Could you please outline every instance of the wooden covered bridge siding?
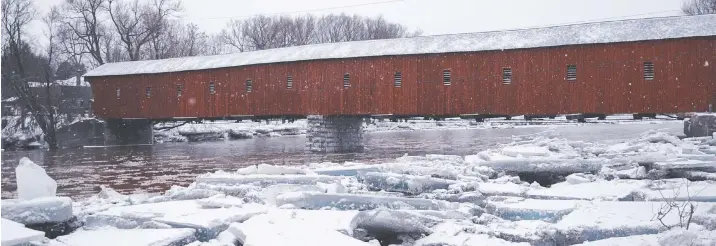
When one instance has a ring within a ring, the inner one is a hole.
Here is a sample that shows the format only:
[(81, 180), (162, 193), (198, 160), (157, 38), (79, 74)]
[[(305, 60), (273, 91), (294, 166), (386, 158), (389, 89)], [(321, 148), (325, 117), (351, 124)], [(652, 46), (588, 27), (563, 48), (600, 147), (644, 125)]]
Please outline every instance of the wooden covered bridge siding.
[[(664, 113), (706, 111), (709, 103), (716, 103), (716, 37), (701, 37), (669, 40), (583, 45), (499, 51), (372, 57), (305, 61), (155, 74), (94, 77), (90, 78), (95, 99), (94, 112), (102, 118), (135, 118), (166, 119), (178, 117), (216, 118), (243, 115), (265, 116), (340, 115), (436, 115), (485, 114), (511, 115), (534, 114), (598, 113), (605, 114), (628, 113)], [(654, 80), (644, 80), (643, 62), (653, 62), (655, 75)], [(565, 79), (568, 65), (577, 65), (577, 79), (570, 82)], [(503, 84), (503, 70), (508, 66), (513, 72), (511, 85)], [(394, 87), (394, 76), (397, 71), (402, 75), (401, 88)], [(443, 83), (443, 70), (450, 70), (450, 86)], [(343, 89), (344, 76), (349, 73), (350, 88)], [(293, 88), (287, 90), (287, 76), (292, 76)], [(249, 78), (252, 82), (252, 92), (246, 92), (246, 82)], [(210, 93), (210, 82), (214, 82), (215, 94)], [(146, 87), (151, 87), (150, 97), (146, 96)], [(181, 97), (177, 92), (178, 86), (182, 87)], [(116, 98), (116, 89), (120, 89), (120, 97)]]

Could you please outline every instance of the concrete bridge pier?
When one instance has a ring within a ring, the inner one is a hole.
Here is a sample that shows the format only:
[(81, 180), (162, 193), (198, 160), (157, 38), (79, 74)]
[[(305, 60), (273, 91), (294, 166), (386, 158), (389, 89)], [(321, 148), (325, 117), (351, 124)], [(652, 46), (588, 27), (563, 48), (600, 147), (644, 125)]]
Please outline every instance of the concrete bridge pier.
[(153, 144), (153, 131), (152, 122), (147, 119), (110, 119), (106, 120), (105, 145), (126, 145), (149, 144)]
[(363, 118), (356, 116), (332, 116), (310, 115), (307, 118), (307, 136), (306, 150), (316, 153), (336, 153), (359, 152), (365, 149), (362, 142), (363, 136)]

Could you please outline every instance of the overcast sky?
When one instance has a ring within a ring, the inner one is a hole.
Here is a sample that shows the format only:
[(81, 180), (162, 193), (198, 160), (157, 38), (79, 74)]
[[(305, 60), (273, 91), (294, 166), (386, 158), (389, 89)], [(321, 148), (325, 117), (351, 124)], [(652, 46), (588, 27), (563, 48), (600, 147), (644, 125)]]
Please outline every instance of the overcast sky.
[[(209, 33), (219, 32), (230, 19), (242, 19), (259, 14), (291, 13), (293, 15), (312, 13), (317, 15), (343, 12), (371, 16), (382, 15), (388, 20), (404, 24), (413, 29), (419, 28), (427, 35), (473, 32), (533, 27), (596, 21), (679, 15), (682, 0), (504, 0), (293, 0), (182, 0), (184, 11), (179, 18), (195, 23)], [(46, 11), (52, 5), (66, 0), (35, 0), (40, 11)], [(342, 6), (353, 6), (342, 8), (336, 8)]]

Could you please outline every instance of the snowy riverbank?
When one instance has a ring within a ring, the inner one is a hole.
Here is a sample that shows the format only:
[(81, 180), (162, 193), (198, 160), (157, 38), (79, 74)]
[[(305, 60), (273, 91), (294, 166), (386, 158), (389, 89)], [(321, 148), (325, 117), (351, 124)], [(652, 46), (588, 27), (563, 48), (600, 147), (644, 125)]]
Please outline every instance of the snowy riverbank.
[[(420, 118), (415, 118), (400, 122), (392, 122), (388, 120), (372, 120), (364, 125), (364, 132), (409, 131), (444, 129), (482, 129), (530, 127), (567, 126), (578, 126), (584, 124), (656, 124), (674, 122), (674, 120), (664, 117), (660, 117), (656, 119), (632, 120), (632, 115), (617, 115), (609, 117), (605, 120), (589, 120), (585, 123), (579, 123), (574, 120), (567, 120), (564, 116), (553, 119), (538, 119), (527, 121), (521, 116), (515, 117), (511, 120), (506, 120), (502, 118), (488, 119), (484, 122), (477, 122), (473, 120), (454, 118), (449, 118), (441, 121), (429, 120), (424, 120)], [(244, 139), (258, 137), (273, 137), (305, 134), (307, 125), (306, 120), (297, 120), (293, 122), (272, 121), (266, 122), (248, 122), (222, 121), (206, 122), (198, 124), (185, 124), (171, 129), (154, 131), (156, 142), (176, 142)], [(155, 126), (160, 128), (173, 126), (171, 124), (159, 125)]]
[[(716, 141), (711, 137), (684, 139), (663, 132), (649, 131), (636, 138), (609, 144), (565, 140), (548, 132), (526, 136), (514, 136), (512, 142), (464, 157), (443, 155), (405, 156), (386, 163), (374, 164), (350, 163), (314, 163), (309, 165), (288, 167), (261, 165), (200, 175), (189, 187), (176, 186), (162, 194), (120, 194), (106, 186), (95, 196), (77, 201), (51, 195), (29, 200), (2, 200), (3, 244), (33, 241), (34, 245), (287, 245), (575, 245), (685, 245), (715, 245), (716, 240)], [(5, 218), (46, 232), (33, 232)], [(548, 179), (539, 175), (552, 174)]]

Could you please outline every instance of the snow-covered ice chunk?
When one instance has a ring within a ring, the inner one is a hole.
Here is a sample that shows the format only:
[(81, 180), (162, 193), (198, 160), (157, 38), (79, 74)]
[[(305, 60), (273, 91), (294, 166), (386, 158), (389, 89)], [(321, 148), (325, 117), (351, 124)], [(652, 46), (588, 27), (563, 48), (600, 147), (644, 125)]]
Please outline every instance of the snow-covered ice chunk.
[(311, 192), (293, 192), (280, 195), (276, 199), (278, 207), (285, 204), (291, 204), (297, 207), (307, 209), (319, 209), (327, 207), (343, 210), (364, 210), (380, 208), (401, 209), (436, 210), (442, 210), (456, 208), (456, 204), (452, 204), (448, 202), (428, 199), (381, 196), (369, 195), (347, 194), (330, 194)]
[(260, 164), (258, 165), (254, 165), (238, 169), (236, 173), (244, 175), (257, 174), (282, 175), (283, 174), (306, 174), (305, 170), (292, 168), (283, 166), (277, 166), (265, 164)]
[(587, 242), (575, 245), (576, 246), (616, 246), (627, 245), (650, 246), (680, 246), (684, 245), (697, 246), (711, 246), (716, 245), (716, 231), (705, 231), (700, 229), (696, 229), (692, 226), (689, 230), (677, 227), (665, 232), (657, 234), (641, 235), (622, 237), (616, 237), (600, 240)]
[(487, 182), (483, 183), (478, 183), (478, 191), (487, 196), (524, 196), (529, 188), (524, 186), (519, 185), (514, 183), (496, 183)]
[(33, 162), (28, 157), (24, 157), (19, 161), (19, 165), (15, 169), (16, 174), (18, 199), (25, 200), (42, 197), (53, 197), (56, 195), (57, 185), (56, 181), (47, 174), (43, 168)]
[(238, 240), (241, 245), (246, 246), (264, 246), (285, 245), (287, 244), (299, 246), (319, 246), (323, 245), (330, 246), (340, 245), (345, 246), (369, 246), (370, 244), (363, 242), (334, 230), (325, 228), (319, 224), (308, 223), (300, 220), (286, 220), (282, 218), (275, 219), (267, 215), (258, 215), (236, 226), (238, 230)]
[(370, 172), (359, 175), (363, 183), (367, 185), (370, 189), (381, 190), (392, 192), (400, 192), (413, 195), (432, 191), (438, 189), (443, 189), (447, 190), (451, 185), (459, 183), (458, 181), (421, 176), (387, 173)]
[(244, 199), (232, 196), (228, 196), (223, 194), (219, 194), (211, 197), (202, 199), (196, 200), (197, 203), (201, 205), (202, 208), (222, 208), (235, 207), (239, 207), (245, 203)]
[(587, 173), (596, 173), (601, 169), (603, 161), (596, 159), (563, 159), (548, 157), (544, 158), (534, 159), (521, 159), (517, 158), (505, 160), (498, 160), (482, 162), (478, 165), (488, 166), (497, 171), (504, 171), (510, 173), (543, 173), (541, 172), (556, 174)]
[(380, 165), (365, 165), (363, 164), (361, 165), (342, 166), (326, 167), (312, 169), (312, 172), (322, 175), (339, 176), (357, 176), (361, 172), (376, 172), (380, 170)]
[(242, 222), (256, 215), (266, 213), (267, 209), (266, 206), (255, 204), (245, 204), (243, 207), (239, 207), (212, 209), (205, 209), (199, 210), (194, 213), (182, 215), (171, 215), (153, 219), (155, 221), (169, 225), (175, 228), (192, 228), (197, 230), (197, 239), (204, 241), (214, 238), (219, 233), (227, 228), (232, 222)]
[(195, 184), (191, 184), (189, 187), (185, 187), (174, 185), (162, 195), (152, 197), (147, 199), (147, 202), (152, 203), (171, 201), (178, 200), (190, 200), (206, 198), (221, 194), (221, 192), (216, 190), (200, 188)]
[(501, 149), (502, 154), (513, 157), (524, 156), (522, 157), (541, 156), (550, 156), (550, 150), (545, 146), (523, 145), (519, 146), (507, 146)]
[(310, 185), (315, 184), (318, 182), (331, 183), (343, 179), (343, 177), (322, 175), (298, 175), (294, 174), (280, 175), (267, 175), (263, 174), (243, 175), (228, 173), (219, 173), (201, 175), (196, 178), (196, 183), (221, 184), (231, 184), (235, 185), (242, 184), (252, 184), (264, 187), (276, 184), (299, 184)]
[(637, 191), (638, 195), (649, 201), (687, 201), (710, 202), (716, 202), (716, 181), (697, 181), (693, 182), (685, 179), (667, 179), (665, 180), (658, 180), (652, 181), (649, 187), (644, 188)]
[(529, 246), (530, 244), (525, 242), (519, 243), (507, 241), (488, 234), (488, 230), (485, 226), (470, 224), (464, 224), (459, 222), (450, 221), (442, 223), (432, 228), (432, 233), (426, 237), (420, 239), (415, 242), (415, 246), (470, 246), (474, 245), (509, 246)]
[(1, 223), (2, 229), (2, 245), (5, 246), (21, 245), (26, 244), (32, 241), (44, 239), (45, 232), (29, 229), (19, 223), (3, 218)]
[(567, 183), (572, 184), (588, 183), (594, 181), (595, 179), (594, 175), (588, 175), (581, 173), (573, 173), (575, 174), (571, 174), (566, 177), (565, 178)]
[(326, 189), (316, 186), (318, 185), (310, 185), (288, 184), (275, 184), (277, 185), (272, 185), (265, 188), (261, 190), (258, 196), (264, 203), (272, 205), (276, 205), (276, 197), (281, 194), (290, 192), (307, 191), (318, 192), (325, 193)]
[(41, 197), (30, 200), (18, 200), (12, 199), (2, 200), (2, 217), (23, 224), (53, 223), (69, 221), (73, 216), (72, 200), (68, 197)]
[(676, 160), (670, 160), (658, 162), (654, 163), (653, 167), (657, 169), (662, 169), (666, 170), (675, 169), (695, 169), (712, 168), (716, 168), (716, 160), (708, 160), (686, 159), (678, 159)]
[(313, 226), (318, 226), (327, 229), (333, 230), (351, 236), (353, 235), (353, 231), (357, 228), (359, 211), (353, 210), (348, 210), (344, 211), (334, 210), (314, 210), (292, 209), (271, 209), (269, 212), (262, 216), (268, 217), (272, 221), (282, 221), (291, 220), (295, 222)]
[(109, 246), (181, 246), (196, 241), (193, 229), (118, 229), (105, 228), (98, 230), (80, 230), (68, 235), (58, 237), (56, 240), (68, 245), (77, 246), (94, 246), (98, 245)]
[(394, 163), (384, 163), (380, 169), (385, 172), (423, 176), (428, 176), (449, 179), (457, 179), (460, 174), (473, 174), (468, 172), (470, 168), (461, 156), (449, 155), (437, 155), (415, 156), (409, 156), (405, 155), (396, 159)]
[[(646, 246), (666, 246), (664, 245), (660, 245), (658, 241), (658, 234), (650, 234), (646, 235), (640, 235), (621, 237), (616, 237), (604, 239), (602, 240), (590, 241), (579, 244), (573, 246), (619, 246), (623, 245)], [(677, 246), (676, 244), (672, 246)]]
[(424, 193), (414, 196), (416, 198), (432, 199), (448, 201), (448, 202), (467, 203), (475, 204), (480, 205), (484, 203), (485, 196), (481, 193), (476, 191), (462, 192), (449, 192), (445, 190), (437, 190), (432, 193)]
[[(592, 201), (579, 206), (572, 212), (564, 216), (554, 225), (565, 237), (566, 243), (570, 244), (581, 243), (587, 241), (599, 240), (612, 237), (622, 237), (645, 234), (655, 234), (666, 230), (667, 229), (662, 222), (668, 226), (674, 226), (679, 224), (681, 219), (677, 213), (673, 211), (666, 214), (662, 220), (655, 219), (664, 203), (660, 202), (622, 202)], [(694, 215), (704, 214), (713, 207), (713, 204), (703, 203), (696, 203), (697, 208)]]
[(175, 201), (155, 203), (151, 203), (117, 207), (112, 207), (104, 211), (89, 215), (85, 219), (85, 227), (92, 228), (102, 227), (107, 225), (126, 229), (135, 228), (145, 222), (155, 218), (168, 217), (174, 217), (196, 213), (201, 209), (201, 205), (194, 200), (183, 200), (181, 201)]
[(379, 209), (362, 211), (357, 215), (358, 227), (366, 230), (373, 235), (394, 235), (402, 233), (414, 233), (421, 234), (430, 232), (430, 228), (443, 221), (444, 220), (435, 217), (423, 215), (415, 211), (393, 210), (383, 208)]
[(617, 200), (633, 200), (632, 196), (633, 192), (647, 186), (650, 181), (642, 180), (612, 180), (610, 181), (600, 180), (594, 182), (586, 183), (572, 184), (565, 182), (555, 184), (548, 188), (540, 189), (532, 189), (526, 192), (528, 197), (543, 199), (571, 199), (592, 200), (596, 199)]
[(504, 219), (511, 220), (541, 220), (549, 222), (554, 222), (558, 220), (563, 216), (571, 212), (580, 204), (584, 203), (584, 201), (574, 200), (541, 200), (513, 197), (498, 201), (488, 201), (486, 209), (489, 213), (499, 216)]

